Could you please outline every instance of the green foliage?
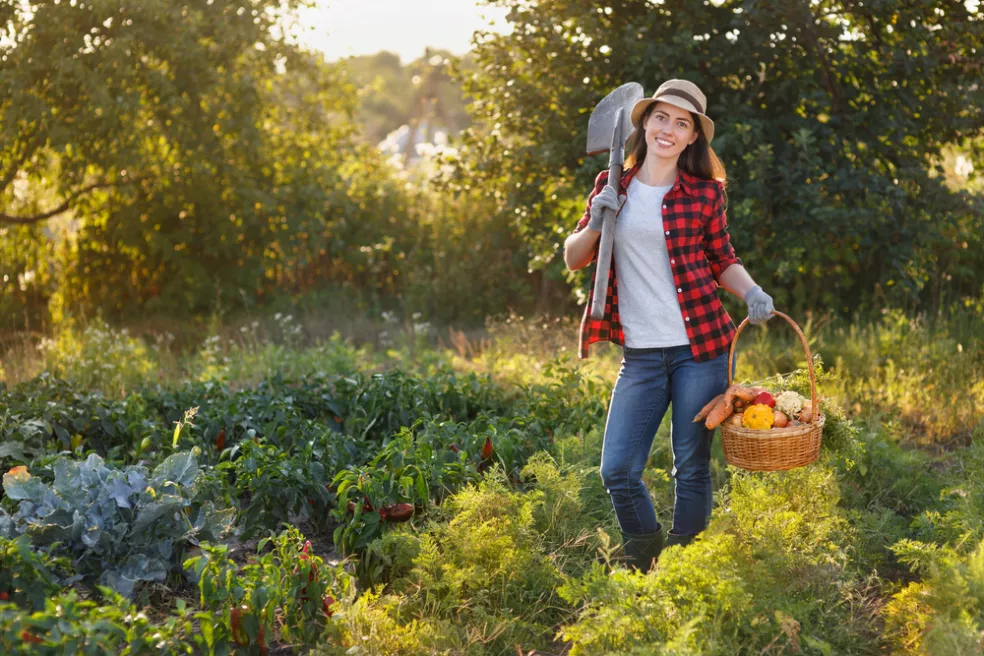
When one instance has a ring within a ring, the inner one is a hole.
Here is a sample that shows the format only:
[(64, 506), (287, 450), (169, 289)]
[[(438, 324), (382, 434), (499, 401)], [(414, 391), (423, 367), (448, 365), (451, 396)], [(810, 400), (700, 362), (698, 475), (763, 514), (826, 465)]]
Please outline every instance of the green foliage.
[[(12, 334), (19, 330), (30, 331), (44, 330), (48, 325), (47, 300), (57, 289), (57, 281), (46, 264), (55, 254), (55, 246), (46, 236), (40, 225), (0, 226), (0, 334)], [(0, 378), (4, 368), (0, 365)]]
[(51, 547), (46, 551), (34, 550), (27, 535), (21, 535), (14, 539), (0, 538), (0, 592), (4, 595), (0, 600), (10, 602), (27, 609), (40, 610), (44, 608), (45, 600), (61, 591), (61, 582), (68, 579), (71, 568), (67, 558), (55, 558), (50, 555)]
[(441, 510), (451, 519), (448, 523), (433, 523), (420, 538), (419, 550), (409, 574), (393, 583), (393, 588), (406, 596), (401, 615), (405, 619), (421, 616), (434, 620), (454, 621), (454, 626), (447, 628), (463, 642), (469, 626), (476, 633), (469, 639), (480, 641), (486, 653), (506, 653), (518, 643), (532, 648), (549, 644), (550, 627), (564, 616), (565, 610), (556, 595), (556, 588), (561, 582), (561, 575), (544, 551), (534, 527), (536, 507), (541, 503), (538, 495), (527, 495), (509, 490), (503, 477), (489, 475), (477, 485), (469, 485), (446, 501)]
[(825, 565), (844, 566), (846, 553), (838, 546), (850, 541), (847, 524), (837, 509), (839, 493), (834, 472), (823, 467), (811, 466), (783, 472), (757, 474), (738, 470), (733, 474), (727, 495), (728, 518), (733, 521), (736, 535), (753, 549), (753, 554), (778, 575), (782, 574), (781, 566), (789, 568), (790, 572), (808, 565)]
[(149, 581), (163, 582), (175, 568), (187, 546), (203, 539), (216, 540), (230, 529), (232, 510), (216, 511), (211, 501), (198, 501), (194, 486), (199, 470), (192, 453), (178, 453), (167, 458), (150, 473), (142, 466), (133, 466), (123, 469), (107, 467), (99, 456), (92, 454), (83, 462), (59, 458), (52, 463), (53, 481), (49, 485), (25, 470), (8, 472), (2, 479), (7, 500), (17, 502), (17, 511), (12, 515), (0, 508), (0, 534), (10, 537), (25, 533), (35, 545), (52, 545), (54, 553), (72, 556), (77, 570), (88, 579), (110, 587), (125, 596), (131, 596), (139, 583)]
[(326, 491), (329, 472), (340, 464), (332, 461), (331, 454), (323, 453), (324, 460), (315, 459), (311, 444), (300, 445), (288, 452), (271, 444), (257, 444), (247, 438), (229, 454), (236, 460), (218, 465), (219, 471), (231, 471), (234, 475), (236, 496), (246, 500), (239, 514), (237, 523), (242, 529), (243, 538), (252, 537), (268, 529), (277, 528), (291, 516), (314, 521), (323, 516), (334, 496)]
[(852, 325), (839, 327), (826, 350), (835, 368), (841, 372), (838, 393), (851, 400), (857, 409), (870, 416), (901, 420), (912, 437), (922, 441), (945, 441), (971, 434), (980, 420), (979, 410), (984, 404), (984, 387), (981, 383), (984, 363), (980, 317), (968, 312), (955, 313), (947, 322), (930, 322), (922, 317), (910, 318), (897, 311), (885, 312), (879, 323), (866, 327)]
[(984, 540), (964, 556), (951, 548), (910, 541), (902, 541), (893, 548), (902, 561), (925, 573), (924, 581), (910, 584), (894, 596), (884, 609), (886, 624), (886, 639), (902, 653), (923, 654), (953, 654), (959, 656), (980, 653), (984, 631)]
[(717, 536), (689, 549), (670, 548), (660, 557), (660, 567), (655, 575), (643, 577), (621, 568), (609, 575), (601, 565), (595, 564), (582, 578), (569, 582), (560, 588), (560, 595), (572, 605), (586, 604), (576, 622), (562, 629), (563, 640), (573, 643), (570, 654), (645, 654), (658, 646), (668, 653), (685, 654), (735, 653), (725, 650), (741, 644), (739, 632), (749, 625), (752, 600), (740, 575), (741, 550), (731, 536)]
[[(857, 377), (880, 376), (879, 365), (828, 368), (829, 354), (859, 348), (855, 337), (809, 330), (826, 421), (823, 456), (816, 464), (786, 472), (754, 473), (721, 466), (717, 471), (715, 507), (709, 528), (692, 545), (665, 549), (655, 570), (644, 577), (617, 565), (617, 525), (598, 473), (609, 383), (599, 368), (577, 366), (550, 348), (561, 339), (540, 325), (507, 328), (514, 340), (495, 356), (525, 365), (527, 372), (509, 385), (446, 353), (420, 353), (417, 371), (379, 368), (395, 361), (334, 344), (319, 350), (283, 345), (269, 365), (310, 358), (306, 364), (242, 381), (212, 379), (130, 388), (120, 401), (48, 374), (0, 392), (3, 466), (20, 465), (6, 474), (0, 522), (0, 642), (3, 653), (261, 653), (265, 645), (326, 654), (514, 654), (520, 648), (577, 654), (894, 653), (972, 654), (980, 635), (984, 509), (984, 433), (937, 453), (919, 449), (891, 416), (854, 412), (842, 390), (863, 387)], [(742, 353), (743, 376), (756, 376), (767, 369), (794, 370), (762, 382), (772, 388), (806, 391), (810, 381), (786, 334), (751, 342)], [(128, 581), (153, 606), (142, 611), (104, 587), (98, 603), (65, 588), (81, 581), (87, 594), (104, 570), (111, 584), (138, 555), (142, 574), (163, 572), (168, 592), (187, 597), (183, 573), (198, 586), (195, 602), (161, 603), (160, 588)], [(670, 505), (670, 451), (658, 443), (644, 474), (661, 514)], [(235, 525), (236, 540), (203, 544), (209, 516)], [(412, 503), (416, 512), (409, 523), (381, 521), (379, 507), (399, 502)], [(233, 372), (263, 344), (258, 329), (253, 347), (216, 353)], [(287, 531), (257, 544), (239, 542), (287, 522)], [(331, 530), (344, 560), (327, 567)], [(293, 523), (302, 525), (315, 543), (309, 548)], [(66, 460), (63, 452), (88, 455), (88, 460)], [(481, 455), (488, 438), (492, 457)]]
[[(608, 513), (608, 499), (590, 495), (589, 491), (595, 487), (587, 481), (590, 471), (597, 480), (597, 467), (586, 468), (583, 464), (567, 466), (562, 469), (554, 458), (546, 450), (531, 455), (522, 471), (522, 478), (531, 488), (529, 494), (538, 501), (534, 509), (534, 528), (543, 540), (543, 547), (565, 573), (576, 573), (595, 557), (599, 550), (607, 546), (607, 537), (599, 532), (599, 527), (605, 524)], [(600, 485), (600, 481), (592, 481), (596, 485)]]

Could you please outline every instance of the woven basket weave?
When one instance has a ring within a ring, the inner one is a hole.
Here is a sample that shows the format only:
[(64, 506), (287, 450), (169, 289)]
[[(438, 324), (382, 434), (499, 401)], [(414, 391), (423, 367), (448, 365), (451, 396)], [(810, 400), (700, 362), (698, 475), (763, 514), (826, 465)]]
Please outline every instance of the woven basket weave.
[[(806, 339), (799, 327), (789, 316), (774, 310), (774, 315), (781, 317), (791, 324), (798, 335), (805, 350), (810, 380), (814, 418), (810, 423), (767, 430), (754, 430), (724, 422), (721, 426), (722, 443), (726, 461), (731, 465), (754, 471), (775, 471), (793, 469), (813, 462), (818, 458), (825, 417), (820, 411), (818, 401), (813, 361)], [(728, 387), (732, 384), (732, 371), (735, 348), (739, 334), (749, 322), (746, 317), (738, 328), (731, 345), (728, 364)]]

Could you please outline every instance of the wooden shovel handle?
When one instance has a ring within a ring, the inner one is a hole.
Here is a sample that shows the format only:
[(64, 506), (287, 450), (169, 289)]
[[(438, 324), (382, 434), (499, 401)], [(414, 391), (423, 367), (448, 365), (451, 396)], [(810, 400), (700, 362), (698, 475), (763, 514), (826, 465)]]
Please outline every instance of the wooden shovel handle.
[[(605, 208), (599, 244), (593, 296), (590, 314), (592, 319), (600, 320), (604, 317), (607, 301), (607, 290), (611, 265), (615, 227), (615, 209)], [(607, 184), (612, 186), (616, 191), (617, 197), (620, 186), (620, 181), (623, 168), (621, 164), (614, 164), (610, 167)]]

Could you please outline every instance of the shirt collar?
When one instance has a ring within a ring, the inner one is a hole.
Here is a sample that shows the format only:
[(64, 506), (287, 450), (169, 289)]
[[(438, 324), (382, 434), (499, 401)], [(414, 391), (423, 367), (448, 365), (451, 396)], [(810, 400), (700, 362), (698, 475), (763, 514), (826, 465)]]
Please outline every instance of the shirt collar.
[[(694, 186), (696, 181), (696, 177), (689, 174), (678, 167), (678, 174), (672, 190), (676, 190), (680, 188), (688, 195), (694, 195)], [(624, 172), (620, 184), (622, 193), (627, 189), (628, 185), (641, 167), (641, 163), (637, 163)]]

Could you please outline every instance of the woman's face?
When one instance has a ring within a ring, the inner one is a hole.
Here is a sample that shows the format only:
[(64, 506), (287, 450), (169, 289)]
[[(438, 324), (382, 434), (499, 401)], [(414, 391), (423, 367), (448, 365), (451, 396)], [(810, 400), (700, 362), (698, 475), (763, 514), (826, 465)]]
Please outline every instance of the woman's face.
[(672, 159), (677, 158), (686, 146), (694, 142), (698, 137), (697, 128), (689, 111), (664, 102), (657, 102), (645, 123), (647, 153), (658, 157)]

